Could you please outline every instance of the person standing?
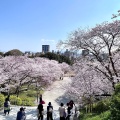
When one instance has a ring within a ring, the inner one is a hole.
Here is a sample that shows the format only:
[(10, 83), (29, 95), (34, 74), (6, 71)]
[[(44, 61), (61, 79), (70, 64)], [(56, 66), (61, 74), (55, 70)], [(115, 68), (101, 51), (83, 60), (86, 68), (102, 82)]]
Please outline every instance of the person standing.
[(39, 103), (42, 103), (42, 94), (40, 94), (39, 101)]
[(39, 119), (43, 120), (43, 105), (41, 103), (39, 104), (37, 110), (38, 108), (38, 120), (41, 120)]
[(53, 120), (53, 114), (52, 116), (53, 112), (53, 107), (51, 103), (52, 102), (49, 102), (47, 108), (47, 120)]
[(26, 120), (26, 116), (23, 106), (22, 108), (21, 106), (20, 111), (18, 111), (16, 120)]
[(71, 113), (71, 109), (72, 109), (69, 103), (67, 103), (67, 115), (66, 120), (70, 120)]
[(74, 100), (70, 100), (69, 104), (71, 108), (73, 108), (73, 104), (75, 107), (75, 103), (72, 101)]
[(42, 94), (40, 94), (39, 101), (40, 104), (45, 104), (45, 102), (42, 98)]
[(65, 116), (66, 118), (65, 113), (66, 115), (64, 104), (62, 102), (59, 108), (59, 110), (60, 120), (65, 120)]
[(9, 102), (7, 98), (6, 97), (4, 104), (4, 112), (5, 116), (7, 112), (9, 115), (10, 109), (10, 100)]

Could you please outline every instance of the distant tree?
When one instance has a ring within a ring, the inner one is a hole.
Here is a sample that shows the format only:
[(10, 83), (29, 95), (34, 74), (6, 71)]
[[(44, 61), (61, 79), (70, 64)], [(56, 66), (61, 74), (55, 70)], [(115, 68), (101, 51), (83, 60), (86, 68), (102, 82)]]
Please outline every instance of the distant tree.
[(14, 50), (11, 50), (5, 53), (4, 56), (20, 56), (24, 54), (19, 50), (17, 49), (12, 49)]
[(41, 54), (40, 57), (44, 57), (49, 59), (50, 60), (55, 60), (59, 62), (60, 63), (64, 62), (70, 65), (72, 64), (72, 61), (67, 57), (63, 55), (56, 54), (54, 53), (49, 52), (45, 54)]
[(69, 64), (70, 65), (72, 65), (73, 61), (69, 59), (70, 58), (63, 55), (59, 55), (60, 57), (59, 56), (59, 61), (60, 63), (65, 62)]
[(36, 52), (34, 56), (36, 57), (40, 57), (41, 53), (40, 52)]
[(4, 53), (2, 52), (0, 52), (0, 56), (4, 56)]

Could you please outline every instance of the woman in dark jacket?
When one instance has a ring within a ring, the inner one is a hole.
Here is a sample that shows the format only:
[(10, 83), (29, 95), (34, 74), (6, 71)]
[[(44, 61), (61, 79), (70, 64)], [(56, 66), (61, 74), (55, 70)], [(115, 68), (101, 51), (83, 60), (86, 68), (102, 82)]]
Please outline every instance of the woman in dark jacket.
[(43, 120), (43, 105), (41, 103), (38, 105), (38, 109), (39, 115), (38, 116), (38, 120), (40, 120), (41, 117), (41, 120)]
[(4, 104), (4, 112), (6, 116), (6, 112), (7, 113), (9, 114), (10, 110), (10, 103), (6, 97)]

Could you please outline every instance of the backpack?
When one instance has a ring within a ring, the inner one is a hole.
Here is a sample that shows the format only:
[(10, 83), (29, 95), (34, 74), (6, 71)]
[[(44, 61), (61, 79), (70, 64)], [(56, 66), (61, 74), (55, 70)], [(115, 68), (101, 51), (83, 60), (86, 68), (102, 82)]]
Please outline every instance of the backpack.
[(49, 111), (51, 114), (53, 110), (52, 107), (49, 107)]
[(8, 107), (8, 102), (4, 102), (4, 107)]

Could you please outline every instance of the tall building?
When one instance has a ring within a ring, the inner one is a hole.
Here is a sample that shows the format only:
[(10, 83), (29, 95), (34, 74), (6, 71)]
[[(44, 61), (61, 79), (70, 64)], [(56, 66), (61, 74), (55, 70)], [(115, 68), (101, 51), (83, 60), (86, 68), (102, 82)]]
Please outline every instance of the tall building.
[(66, 57), (70, 57), (70, 52), (67, 48), (65, 52), (64, 53), (64, 54)]
[(90, 55), (89, 54), (89, 50), (82, 50), (82, 56)]
[(46, 53), (50, 51), (50, 45), (42, 45), (42, 53)]

